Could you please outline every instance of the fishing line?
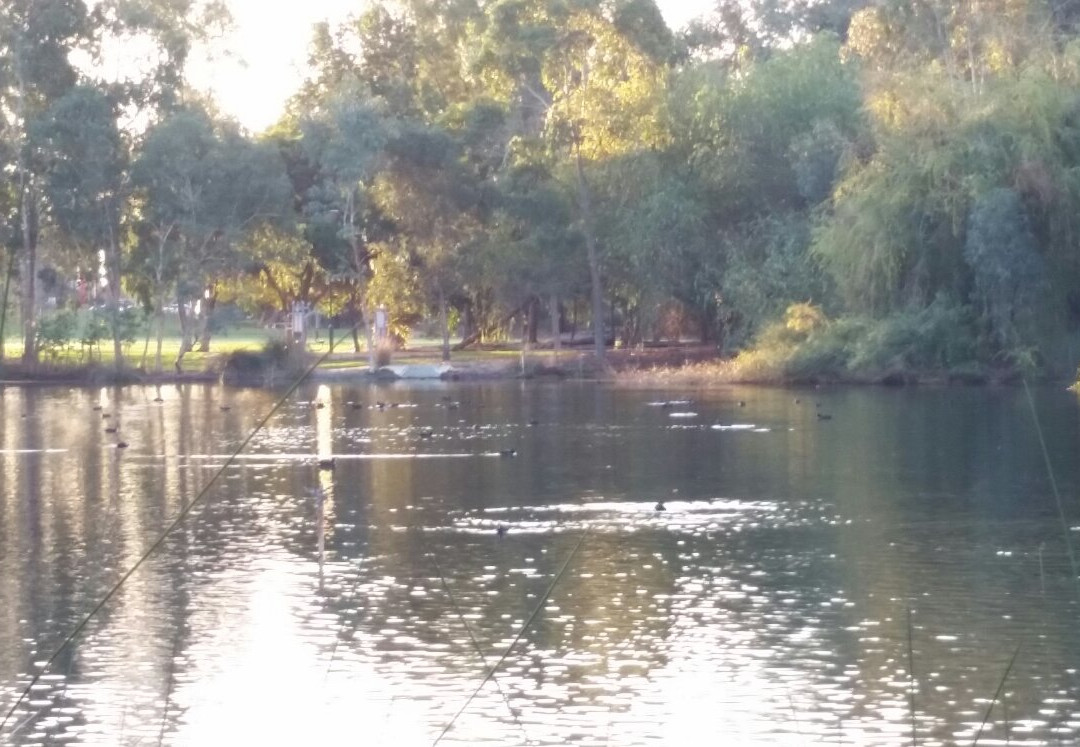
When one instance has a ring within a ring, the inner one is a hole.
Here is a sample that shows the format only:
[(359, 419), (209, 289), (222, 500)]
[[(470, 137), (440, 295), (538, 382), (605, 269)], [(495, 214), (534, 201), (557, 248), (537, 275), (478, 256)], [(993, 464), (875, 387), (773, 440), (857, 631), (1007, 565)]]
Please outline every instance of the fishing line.
[[(181, 525), (196, 505), (201, 505), (203, 510), (209, 504), (203, 500), (225, 471), (234, 464), (237, 458), (285, 403), (309, 377), (317, 367), (326, 361), (333, 352), (336, 345), (330, 345), (327, 351), (310, 364), (275, 403), (237, 447), (192, 500), (183, 506), (176, 517), (150, 546), (62, 641), (56, 650), (32, 678), (0, 722), (0, 733), (4, 729), (18, 708), (26, 699), (29, 693), (65, 649), (66, 650), (129, 579), (158, 551), (175, 529)], [(357, 329), (362, 322), (357, 322), (352, 329)]]
[[(323, 682), (324, 687), (328, 679), (333, 663), (348, 621), (343, 619), (341, 624), (338, 629), (324, 675)], [(350, 601), (354, 600), (361, 581), (363, 577), (362, 559), (357, 559), (357, 567), (355, 579), (347, 597), (342, 598)], [(358, 609), (353, 608), (354, 615), (358, 615)], [(356, 620), (354, 616), (353, 626), (355, 628), (356, 624)]]
[[(432, 552), (428, 550), (426, 554), (431, 561), (439, 577), (442, 586), (449, 598), (452, 606), (460, 621), (464, 627), (475, 650), (485, 668), (489, 667), (487, 659), (481, 646), (466, 618), (463, 610), (458, 603), (456, 597), (451, 589), (439, 563)], [(491, 676), (508, 710), (525, 738), (527, 744), (533, 744), (533, 740), (529, 736), (522, 722), (517, 711), (511, 704), (497, 677)]]
[(911, 607), (909, 603), (906, 612), (908, 675), (909, 682), (908, 689), (909, 711), (912, 745), (917, 745), (917, 722), (916, 699), (917, 681), (915, 673), (914, 664), (913, 631)]
[(538, 602), (536, 607), (505, 651), (496, 662), (488, 671), (483, 679), (473, 691), (434, 741), (431, 747), (436, 747), (441, 741), (468, 707), (481, 690), (494, 675), (495, 671), (501, 666), (541, 612), (554, 589), (564, 575), (573, 559), (590, 533), (587, 528), (574, 547), (564, 563)]
[(1080, 576), (1078, 572), (1077, 564), (1064, 507), (1064, 503), (1059, 490), (1045, 438), (1032, 394), (1026, 378), (1022, 377), (1023, 386), (1034, 423), (1059, 517), (1061, 523), (1074, 584), (1076, 588), (1078, 597), (1080, 597)]
[(169, 712), (172, 702), (173, 693), (176, 682), (175, 662), (179, 652), (183, 630), (182, 626), (178, 626), (172, 645), (168, 669), (168, 678), (164, 704), (163, 704), (157, 743), (158, 747), (162, 746), (168, 723), (168, 718)]
[(1006, 683), (1008, 677), (1017, 659), (1023, 643), (1022, 641), (1017, 646), (1012, 655), (990, 703), (974, 739), (972, 743), (972, 747), (976, 747), (983, 731), (988, 722), (995, 704), (1001, 695)]

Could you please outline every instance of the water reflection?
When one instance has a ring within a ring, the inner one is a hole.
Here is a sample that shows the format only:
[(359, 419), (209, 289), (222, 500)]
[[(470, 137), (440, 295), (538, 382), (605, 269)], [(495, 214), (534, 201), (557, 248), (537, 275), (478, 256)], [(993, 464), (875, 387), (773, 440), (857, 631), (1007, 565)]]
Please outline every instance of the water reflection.
[[(1006, 391), (696, 391), (691, 406), (662, 407), (674, 394), (518, 383), (475, 386), (309, 389), (281, 409), (156, 553), (43, 676), (3, 733), (9, 743), (290, 744), (363, 739), (368, 744), (431, 744), (522, 630), (580, 537), (588, 537), (528, 630), (440, 744), (682, 745), (711, 735), (732, 744), (911, 743), (912, 672), (919, 744), (948, 744), (972, 740), (1015, 648), (1023, 646), (984, 738), (1020, 745), (1075, 740), (1079, 732), (1077, 594), (1032, 422), (1018, 393)], [(272, 393), (186, 386), (146, 390), (4, 389), (0, 397), (0, 705), (6, 710), (67, 634), (200, 492), (274, 403)], [(1076, 494), (1076, 402), (1049, 390), (1038, 401), (1063, 492)]]

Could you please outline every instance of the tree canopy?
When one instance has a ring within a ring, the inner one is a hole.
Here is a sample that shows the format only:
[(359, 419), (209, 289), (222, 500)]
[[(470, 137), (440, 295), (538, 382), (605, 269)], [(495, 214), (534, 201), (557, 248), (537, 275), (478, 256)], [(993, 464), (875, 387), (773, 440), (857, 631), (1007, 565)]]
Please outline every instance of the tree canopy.
[[(33, 356), (41, 264), (103, 273), (115, 309), (122, 291), (159, 317), (170, 301), (189, 311), (191, 341), (207, 335), (209, 315), (220, 298), (266, 316), (300, 300), (356, 323), (385, 303), (399, 330), (438, 317), (447, 356), (452, 325), (468, 340), (506, 336), (514, 319), (531, 339), (545, 315), (553, 329), (591, 338), (600, 357), (613, 338), (627, 345), (690, 334), (735, 351), (794, 304), (811, 304), (829, 319), (881, 320), (945, 308), (959, 320), (977, 358), (1002, 361), (1021, 348), (1051, 367), (1076, 364), (1055, 352), (1080, 331), (1080, 264), (1075, 217), (1080, 201), (1080, 36), (1069, 4), (1026, 0), (953, 4), (924, 0), (718, 3), (715, 11), (684, 29), (669, 29), (653, 0), (380, 0), (340, 25), (311, 29), (310, 74), (267, 133), (247, 134), (184, 83), (191, 46), (228, 21), (221, 2), (14, 0), (0, 10), (0, 239), (15, 261), (28, 357)], [(157, 64), (126, 81), (102, 80), (92, 63), (112, 41), (137, 38), (158, 49)]]

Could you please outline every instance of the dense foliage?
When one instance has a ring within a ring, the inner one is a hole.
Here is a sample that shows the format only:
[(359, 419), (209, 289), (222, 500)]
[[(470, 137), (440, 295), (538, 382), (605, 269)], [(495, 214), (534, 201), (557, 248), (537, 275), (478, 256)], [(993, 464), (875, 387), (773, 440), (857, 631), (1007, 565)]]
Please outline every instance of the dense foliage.
[[(599, 356), (612, 338), (626, 345), (693, 334), (728, 351), (782, 345), (788, 375), (1032, 365), (1059, 372), (1076, 364), (1080, 305), (1080, 19), (1069, 4), (1049, 0), (719, 3), (713, 15), (677, 32), (667, 28), (653, 0), (379, 0), (339, 27), (313, 29), (310, 77), (269, 132), (246, 134), (183, 84), (189, 47), (226, 20), (220, 2), (152, 0), (11, 0), (0, 9), (0, 232), (18, 288), (27, 360), (54, 346), (56, 316), (40, 331), (47, 274), (86, 279), (106, 301), (115, 346), (122, 344), (121, 289), (160, 320), (175, 303), (190, 346), (210, 339), (212, 310), (226, 300), (268, 319), (300, 300), (353, 325), (384, 304), (399, 335), (423, 320), (437, 320), (448, 357), (451, 326), (471, 341), (499, 338), (514, 324), (529, 340), (556, 329), (592, 339)], [(103, 79), (95, 62), (132, 37), (160, 49), (159, 64), (120, 81)]]

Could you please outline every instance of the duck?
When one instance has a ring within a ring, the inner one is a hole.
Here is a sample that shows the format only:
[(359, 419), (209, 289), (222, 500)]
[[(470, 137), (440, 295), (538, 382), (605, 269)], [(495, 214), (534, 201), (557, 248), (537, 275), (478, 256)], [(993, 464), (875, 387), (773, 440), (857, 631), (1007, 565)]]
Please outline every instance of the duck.
[(218, 408), (222, 411), (227, 411), (231, 410), (231, 406), (229, 405), (222, 405)]
[(505, 536), (508, 530), (508, 529), (504, 524), (499, 524), (496, 529), (496, 533), (500, 538)]
[(666, 507), (663, 501), (662, 500), (657, 502), (654, 508), (655, 511), (665, 511)]
[(129, 443), (122, 441), (118, 441), (116, 444), (116, 448), (119, 449), (125, 449), (129, 447)]
[(320, 470), (333, 470), (336, 464), (335, 459), (331, 457), (332, 458), (323, 458), (318, 460), (317, 465)]
[(118, 429), (117, 427), (112, 426), (104, 428), (104, 432), (107, 433), (112, 434), (117, 433)]
[(159, 396), (158, 396), (153, 399), (153, 402), (157, 403), (161, 403), (165, 401), (163, 398)]
[(97, 405), (92, 408), (93, 411), (99, 411), (103, 410), (103, 406), (99, 405)]
[(816, 417), (820, 420), (831, 420), (833, 416), (829, 414), (818, 412)]
[(517, 451), (515, 447), (510, 449), (499, 450), (499, 457), (513, 457), (517, 455)]
[(315, 405), (316, 409), (321, 409), (325, 408), (325, 403), (321, 402), (316, 402)]
[(428, 439), (432, 438), (434, 434), (433, 429), (428, 428), (421, 430), (419, 434), (421, 439)]

